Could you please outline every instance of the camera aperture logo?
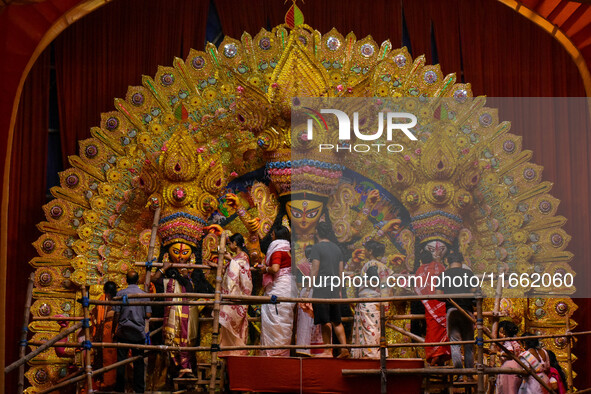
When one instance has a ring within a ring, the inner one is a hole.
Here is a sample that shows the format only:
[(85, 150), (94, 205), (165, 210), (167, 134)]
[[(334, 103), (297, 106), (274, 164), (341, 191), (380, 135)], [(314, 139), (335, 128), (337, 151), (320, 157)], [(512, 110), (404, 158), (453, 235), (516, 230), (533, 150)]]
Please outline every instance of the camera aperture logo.
[[(328, 122), (322, 114), (330, 114), (336, 116), (336, 121), (338, 125), (338, 143), (327, 143), (323, 142), (318, 144), (318, 152), (354, 152), (358, 153), (377, 152), (399, 153), (404, 150), (404, 146), (399, 143), (392, 143), (395, 136), (399, 137), (400, 133), (411, 141), (416, 141), (417, 139), (410, 129), (417, 125), (417, 117), (411, 113), (403, 112), (377, 112), (377, 131), (373, 132), (367, 130), (361, 131), (360, 126), (369, 123), (364, 117), (360, 120), (359, 112), (353, 112), (353, 122), (345, 111), (334, 109), (322, 109), (318, 111), (305, 106), (305, 113), (308, 115), (306, 141), (314, 141), (314, 128), (321, 132), (331, 133)], [(386, 141), (382, 143), (385, 130)], [(350, 143), (354, 140), (363, 142)]]

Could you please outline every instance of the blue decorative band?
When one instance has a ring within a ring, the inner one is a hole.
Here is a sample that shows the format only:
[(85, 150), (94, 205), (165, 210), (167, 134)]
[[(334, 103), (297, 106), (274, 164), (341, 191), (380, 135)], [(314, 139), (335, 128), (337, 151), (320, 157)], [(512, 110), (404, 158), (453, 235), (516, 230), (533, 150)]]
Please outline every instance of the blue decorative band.
[(462, 218), (456, 215), (443, 211), (439, 210), (434, 210), (436, 211), (433, 211), (422, 214), (412, 217), (411, 218), (411, 222), (420, 220), (428, 218), (435, 216), (443, 216), (453, 220), (459, 223), (463, 222)]
[(194, 221), (200, 222), (204, 225), (208, 224), (205, 220), (197, 216), (192, 215), (186, 212), (178, 212), (176, 213), (175, 213), (160, 219), (159, 224), (163, 224), (169, 221), (177, 219), (181, 217)]
[(325, 162), (317, 160), (305, 159), (300, 160), (290, 161), (285, 161), (269, 162), (265, 165), (267, 169), (273, 169), (296, 168), (305, 166), (309, 166), (324, 169), (338, 171), (343, 171), (346, 166), (338, 164)]

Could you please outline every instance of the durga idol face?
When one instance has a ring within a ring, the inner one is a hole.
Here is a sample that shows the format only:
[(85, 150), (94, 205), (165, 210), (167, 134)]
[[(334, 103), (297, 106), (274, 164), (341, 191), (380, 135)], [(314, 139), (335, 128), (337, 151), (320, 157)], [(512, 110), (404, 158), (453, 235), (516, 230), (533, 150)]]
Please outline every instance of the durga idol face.
[(189, 262), (192, 251), (191, 247), (189, 245), (181, 243), (175, 243), (170, 246), (168, 250), (169, 256), (173, 263), (181, 264), (185, 264)]
[(324, 206), (323, 202), (301, 199), (303, 200), (293, 200), (286, 203), (287, 213), (291, 222), (292, 231), (299, 236), (314, 234), (316, 226), (319, 221)]
[(447, 245), (443, 242), (438, 240), (428, 242), (425, 246), (425, 250), (432, 254), (433, 261), (437, 262), (442, 263), (444, 258), (447, 253), (448, 249)]

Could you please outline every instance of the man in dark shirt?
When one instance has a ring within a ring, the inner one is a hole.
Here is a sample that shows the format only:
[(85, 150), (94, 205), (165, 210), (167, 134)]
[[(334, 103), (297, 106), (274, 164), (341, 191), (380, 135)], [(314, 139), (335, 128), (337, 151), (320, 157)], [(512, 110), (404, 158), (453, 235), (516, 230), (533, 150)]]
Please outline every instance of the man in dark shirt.
[[(145, 344), (145, 320), (151, 316), (151, 306), (117, 305), (113, 308), (115, 313), (113, 333), (115, 332), (114, 340), (118, 342), (133, 344)], [(135, 392), (143, 393), (145, 388), (144, 375), (144, 360), (141, 358), (133, 362), (133, 388)], [(139, 277), (138, 273), (133, 270), (129, 270), (126, 278), (128, 287), (117, 292), (116, 296), (123, 296), (133, 294), (140, 294), (145, 292), (137, 285)], [(117, 367), (117, 375), (115, 392), (125, 392), (125, 370), (126, 366)], [(128, 358), (129, 348), (117, 348), (117, 360), (121, 361)], [(143, 355), (143, 350), (130, 346), (131, 350), (133, 356)]]
[[(441, 285), (438, 290), (446, 295), (475, 293), (479, 288), (471, 285), (477, 283), (477, 279), (471, 270), (462, 266), (464, 259), (462, 254), (458, 252), (453, 252), (448, 255), (448, 260), (449, 268), (445, 270), (441, 277)], [(460, 341), (474, 340), (474, 323), (452, 303), (448, 300), (446, 301), (447, 317), (447, 328), (449, 342)], [(453, 300), (458, 306), (472, 316), (475, 298), (457, 298)], [(462, 368), (462, 358), (460, 346), (451, 344), (451, 348), (452, 360), (455, 368)], [(473, 349), (473, 345), (464, 345), (464, 363), (466, 368), (472, 368), (474, 364)]]
[[(313, 247), (310, 253), (310, 259), (312, 263), (311, 276), (316, 279), (313, 291), (313, 298), (341, 298), (341, 288), (335, 289), (331, 287), (331, 277), (342, 277), (343, 267), (343, 259), (341, 250), (337, 245), (330, 241), (331, 234), (333, 230), (327, 222), (322, 222), (317, 225), (316, 233), (317, 231), (318, 241)], [(335, 333), (337, 338), (341, 344), (346, 344), (346, 337), (343, 325), (341, 321), (341, 313), (339, 304), (335, 304), (313, 303), (314, 319), (314, 324), (322, 324), (322, 331), (323, 341), (326, 345), (331, 343), (331, 328)], [(348, 349), (342, 349), (338, 357), (345, 358), (351, 357)], [(332, 356), (332, 350), (326, 349), (323, 356)], [(324, 278), (329, 278), (326, 282)]]

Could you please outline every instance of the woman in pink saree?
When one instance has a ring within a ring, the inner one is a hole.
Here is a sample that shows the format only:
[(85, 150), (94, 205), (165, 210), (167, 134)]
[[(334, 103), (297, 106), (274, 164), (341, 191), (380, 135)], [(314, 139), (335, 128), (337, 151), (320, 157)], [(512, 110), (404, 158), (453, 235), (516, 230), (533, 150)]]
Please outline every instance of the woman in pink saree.
[[(496, 388), (496, 394), (518, 394), (522, 380), (519, 375), (503, 374), (497, 375)], [(506, 320), (499, 322), (498, 329), (498, 338), (507, 338), (516, 337), (518, 333), (518, 327), (513, 322)], [(521, 367), (516, 361), (503, 351), (499, 351), (499, 358), (502, 368), (511, 368), (520, 369)], [(523, 349), (519, 342), (514, 340), (508, 340), (503, 342), (503, 346), (517, 358), (522, 353)]]
[[(223, 295), (251, 295), (252, 291), (252, 276), (251, 276), (249, 259), (243, 236), (237, 232), (229, 238), (228, 249), (236, 255), (230, 259), (229, 253), (227, 256), (230, 260), (223, 275), (221, 291)], [(219, 312), (220, 332), (220, 344), (222, 347), (227, 346), (246, 346), (248, 338), (248, 322), (247, 305), (222, 305)], [(220, 356), (241, 355), (247, 355), (249, 350), (234, 350), (232, 351), (223, 351), (219, 353)]]

